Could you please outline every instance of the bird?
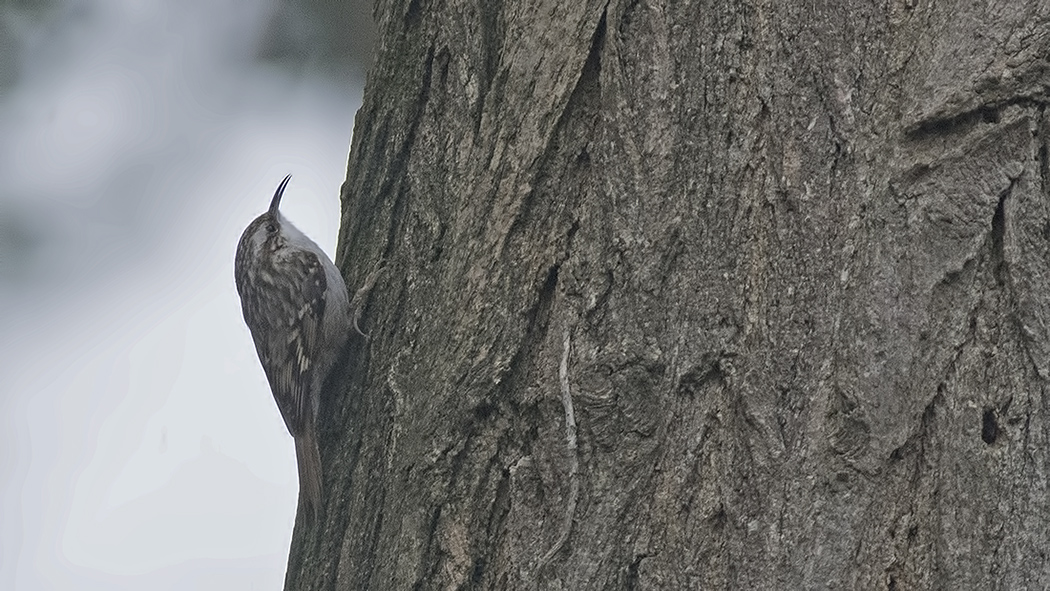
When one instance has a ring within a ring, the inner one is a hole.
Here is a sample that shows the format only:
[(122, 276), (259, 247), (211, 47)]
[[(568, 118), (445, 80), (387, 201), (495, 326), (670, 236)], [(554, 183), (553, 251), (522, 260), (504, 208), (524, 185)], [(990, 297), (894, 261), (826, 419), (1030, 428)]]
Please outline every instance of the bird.
[(292, 177), (288, 174), (278, 186), (268, 209), (249, 224), (239, 240), (235, 257), (234, 276), (243, 314), (272, 393), (288, 430), (294, 440), (299, 477), (300, 499), (310, 507), (315, 520), (319, 519), (322, 507), (322, 473), (319, 449), (318, 424), (322, 388), (348, 339), (353, 321), (345, 282), (332, 260), (311, 240), (282, 215), (279, 208), (284, 191)]

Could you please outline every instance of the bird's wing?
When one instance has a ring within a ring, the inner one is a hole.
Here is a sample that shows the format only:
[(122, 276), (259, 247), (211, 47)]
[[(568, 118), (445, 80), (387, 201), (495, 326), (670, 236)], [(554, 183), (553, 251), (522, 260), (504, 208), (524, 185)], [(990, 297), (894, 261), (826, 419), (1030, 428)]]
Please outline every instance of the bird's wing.
[[(322, 344), (322, 321), (325, 308), (326, 279), (322, 263), (314, 253), (299, 250), (284, 253), (278, 264), (282, 281), (269, 282), (266, 289), (253, 290), (260, 301), (255, 303), (244, 302), (244, 316), (249, 327), (260, 327), (264, 330), (252, 329), (253, 339), (276, 402), (288, 429), (293, 436), (298, 436), (315, 416), (317, 401), (311, 398), (315, 369)], [(278, 339), (273, 335), (284, 335)]]

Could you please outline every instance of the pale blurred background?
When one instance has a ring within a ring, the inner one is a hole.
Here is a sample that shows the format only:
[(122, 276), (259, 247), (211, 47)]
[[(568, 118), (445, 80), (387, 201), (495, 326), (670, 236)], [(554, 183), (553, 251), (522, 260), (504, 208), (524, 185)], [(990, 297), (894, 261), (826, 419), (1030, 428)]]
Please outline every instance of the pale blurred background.
[(234, 248), (245, 224), (265, 209), (281, 177), (293, 174), (282, 211), (331, 254), (334, 250), (338, 220), (338, 193), (371, 45), (370, 1), (153, 0), (3, 1), (0, 12), (0, 590), (240, 590), (278, 590), (282, 586), (297, 497), (294, 452), (244, 327), (232, 278)]

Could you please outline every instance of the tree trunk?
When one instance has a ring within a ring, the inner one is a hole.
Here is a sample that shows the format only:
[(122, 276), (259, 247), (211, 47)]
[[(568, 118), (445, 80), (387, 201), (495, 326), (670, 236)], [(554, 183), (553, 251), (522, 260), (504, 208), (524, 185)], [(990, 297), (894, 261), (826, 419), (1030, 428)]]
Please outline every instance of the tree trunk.
[(322, 449), (327, 507), (320, 528), (300, 520), (293, 540), (288, 589), (1017, 589), (1050, 587), (1050, 494), (1047, 475), (1050, 256), (1045, 105), (1050, 81), (1048, 12), (1046, 3), (964, 3), (918, 0), (807, 2), (377, 1), (377, 52), (355, 128), (344, 198), (339, 262), (353, 290), (381, 260), (385, 268), (361, 322), (371, 339), (357, 342), (326, 403)]

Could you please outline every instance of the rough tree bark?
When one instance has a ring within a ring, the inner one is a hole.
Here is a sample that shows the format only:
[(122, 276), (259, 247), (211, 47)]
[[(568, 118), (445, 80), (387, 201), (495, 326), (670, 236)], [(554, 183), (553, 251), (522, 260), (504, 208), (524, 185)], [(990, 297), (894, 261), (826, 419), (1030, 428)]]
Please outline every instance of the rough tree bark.
[[(358, 343), (325, 408), (326, 519), (319, 529), (298, 524), (289, 565), (288, 589), (1013, 589), (1050, 587), (1050, 495), (1047, 472), (1050, 270), (1046, 104), (1050, 82), (1050, 6), (1032, 2), (731, 0), (727, 2), (378, 0), (377, 53), (357, 120), (343, 197), (340, 263), (353, 287), (382, 259), (387, 267), (365, 309), (369, 344)], [(569, 409), (574, 415), (579, 442), (569, 443)]]

